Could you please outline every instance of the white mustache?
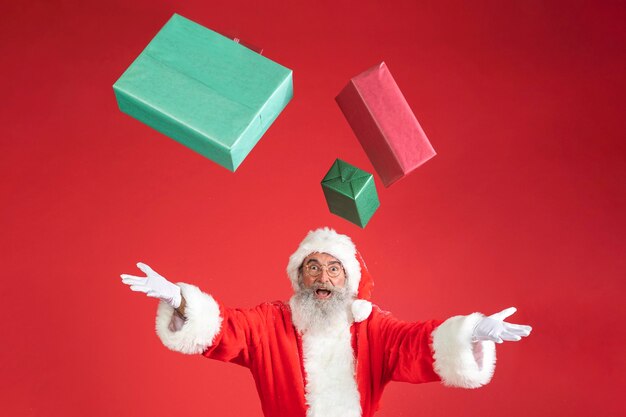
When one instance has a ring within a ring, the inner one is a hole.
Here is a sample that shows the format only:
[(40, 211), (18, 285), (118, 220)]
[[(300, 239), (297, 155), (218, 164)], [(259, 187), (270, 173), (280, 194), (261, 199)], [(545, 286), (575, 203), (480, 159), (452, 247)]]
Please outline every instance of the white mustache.
[(324, 290), (328, 291), (332, 293), (337, 292), (341, 292), (342, 290), (341, 288), (333, 287), (335, 286), (330, 286), (323, 284), (314, 284), (308, 289), (312, 292), (316, 292), (318, 290)]

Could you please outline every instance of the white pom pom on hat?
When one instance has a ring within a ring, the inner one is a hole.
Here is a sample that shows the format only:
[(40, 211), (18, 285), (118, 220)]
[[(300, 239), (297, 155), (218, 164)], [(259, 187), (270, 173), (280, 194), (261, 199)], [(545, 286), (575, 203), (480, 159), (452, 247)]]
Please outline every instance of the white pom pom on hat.
[(313, 253), (326, 253), (338, 259), (343, 265), (347, 278), (347, 287), (350, 293), (358, 298), (352, 303), (352, 313), (356, 322), (360, 322), (368, 318), (371, 313), (372, 305), (370, 301), (373, 281), (362, 258), (356, 249), (355, 245), (349, 237), (338, 233), (332, 229), (326, 227), (309, 232), (296, 251), (291, 255), (287, 268), (287, 272), (295, 292), (299, 289), (299, 269), (306, 257)]

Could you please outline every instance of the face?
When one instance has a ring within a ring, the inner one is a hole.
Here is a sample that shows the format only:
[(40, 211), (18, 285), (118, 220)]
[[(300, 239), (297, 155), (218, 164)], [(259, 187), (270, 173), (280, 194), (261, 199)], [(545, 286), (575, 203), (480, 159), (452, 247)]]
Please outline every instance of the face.
[(311, 288), (316, 287), (315, 298), (321, 300), (331, 298), (333, 294), (332, 290), (335, 288), (342, 288), (345, 286), (346, 278), (344, 269), (340, 261), (331, 255), (324, 253), (313, 253), (305, 258), (302, 265), (302, 282), (305, 288)]

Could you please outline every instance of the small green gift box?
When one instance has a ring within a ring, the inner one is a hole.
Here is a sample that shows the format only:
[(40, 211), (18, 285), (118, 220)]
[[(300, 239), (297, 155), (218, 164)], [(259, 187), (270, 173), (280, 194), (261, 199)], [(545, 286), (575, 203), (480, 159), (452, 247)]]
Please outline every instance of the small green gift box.
[(292, 71), (219, 34), (176, 14), (175, 13), (113, 86), (120, 110), (230, 170), (235, 171), (293, 96)]
[(374, 181), (373, 175), (347, 163), (337, 158), (321, 183), (327, 203), (331, 212), (363, 228), (364, 228), (380, 205)]

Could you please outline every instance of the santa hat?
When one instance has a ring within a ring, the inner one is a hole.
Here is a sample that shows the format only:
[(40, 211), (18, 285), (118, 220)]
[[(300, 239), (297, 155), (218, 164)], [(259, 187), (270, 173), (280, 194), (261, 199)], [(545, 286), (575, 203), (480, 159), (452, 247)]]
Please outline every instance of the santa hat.
[(321, 228), (309, 232), (296, 251), (291, 255), (287, 268), (287, 273), (296, 292), (299, 288), (299, 269), (306, 257), (313, 253), (326, 253), (338, 259), (343, 265), (347, 279), (346, 286), (350, 294), (356, 297), (351, 307), (355, 322), (360, 322), (368, 318), (372, 309), (370, 299), (373, 286), (373, 281), (361, 256), (348, 236), (340, 234), (329, 228)]

